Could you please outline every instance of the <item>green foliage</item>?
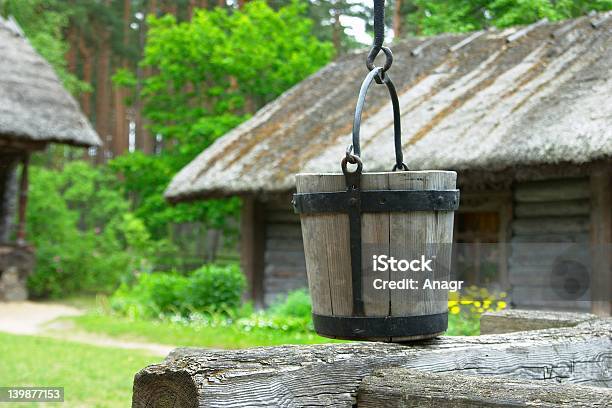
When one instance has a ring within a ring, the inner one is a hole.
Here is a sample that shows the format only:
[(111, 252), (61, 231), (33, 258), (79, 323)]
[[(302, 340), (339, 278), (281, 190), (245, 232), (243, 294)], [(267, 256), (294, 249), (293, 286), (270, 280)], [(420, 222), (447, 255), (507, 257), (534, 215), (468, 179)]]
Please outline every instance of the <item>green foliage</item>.
[(312, 309), (310, 297), (308, 292), (305, 288), (304, 289), (296, 290), (289, 293), (284, 300), (280, 300), (271, 306), (268, 311), (268, 314), (276, 316), (287, 317), (311, 318)]
[(111, 299), (111, 308), (120, 314), (134, 318), (156, 318), (166, 316), (188, 316), (196, 314), (234, 313), (239, 308), (242, 295), (246, 285), (244, 276), (236, 265), (220, 266), (209, 264), (198, 269), (187, 276), (180, 275), (175, 273), (150, 273), (140, 275), (134, 285), (123, 284), (113, 295)]
[(30, 199), (28, 209), (28, 238), (36, 248), (37, 261), (34, 273), (30, 278), (28, 284), (32, 295), (36, 297), (58, 297), (81, 291), (93, 292), (97, 291), (108, 292), (114, 290), (121, 279), (129, 279), (130, 274), (151, 269), (151, 260), (156, 250), (156, 243), (152, 242), (142, 221), (129, 212), (128, 204), (113, 174), (83, 162), (75, 161), (66, 165), (62, 171), (49, 170), (34, 165), (31, 169)]
[(246, 287), (246, 280), (240, 269), (237, 265), (219, 266), (210, 264), (202, 267), (190, 274), (187, 285), (181, 295), (188, 308), (194, 311), (220, 311), (237, 309), (240, 305), (242, 295)]
[(180, 165), (173, 165), (173, 156), (148, 156), (141, 152), (135, 152), (117, 157), (108, 163), (109, 168), (122, 179), (122, 186), (132, 199), (132, 206), (135, 215), (144, 221), (147, 228), (156, 239), (168, 237), (168, 224), (195, 221), (203, 222), (208, 226), (227, 230), (231, 227), (226, 224), (227, 217), (238, 215), (240, 207), (240, 200), (236, 198), (219, 200), (212, 200), (174, 205), (169, 205), (162, 194)]
[[(143, 66), (152, 68), (154, 73), (142, 85), (141, 96), (151, 132), (163, 139), (164, 147), (160, 154), (153, 157), (138, 153), (125, 155), (110, 162), (110, 166), (125, 180), (125, 188), (132, 198), (135, 214), (144, 220), (154, 237), (166, 237), (168, 224), (174, 222), (202, 221), (215, 228), (228, 228), (226, 221), (229, 216), (237, 216), (240, 202), (236, 199), (210, 201), (170, 206), (163, 197), (163, 191), (175, 174), (215, 140), (248, 118), (254, 111), (327, 62), (333, 54), (330, 44), (320, 42), (311, 35), (311, 22), (301, 16), (302, 8), (296, 2), (275, 12), (262, 1), (253, 1), (240, 10), (230, 12), (226, 9), (199, 10), (190, 22), (177, 22), (174, 16), (150, 17)], [(114, 76), (115, 85), (133, 89), (132, 101), (136, 100), (137, 81), (135, 75), (121, 69)]]
[(512, 0), (413, 0), (416, 9), (412, 9), (407, 18), (411, 30), (417, 34), (432, 35), (447, 32), (462, 32), (476, 30), (490, 26), (494, 26), (502, 28), (515, 25), (528, 24), (544, 18), (554, 21), (581, 16), (592, 10), (601, 11), (612, 9), (612, 0)]

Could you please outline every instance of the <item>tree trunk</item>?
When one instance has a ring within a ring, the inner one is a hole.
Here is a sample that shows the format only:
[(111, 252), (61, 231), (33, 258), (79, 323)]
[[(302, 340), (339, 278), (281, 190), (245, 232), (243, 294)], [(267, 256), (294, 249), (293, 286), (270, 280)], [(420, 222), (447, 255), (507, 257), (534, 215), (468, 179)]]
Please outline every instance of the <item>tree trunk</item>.
[(402, 5), (402, 0), (395, 0), (395, 4), (393, 16), (393, 27), (394, 37), (395, 39), (399, 39), (401, 38), (402, 30), (402, 15), (401, 11)]
[(331, 10), (333, 22), (332, 33), (332, 41), (337, 52), (341, 51), (342, 31), (342, 26), (340, 22), (340, 10), (334, 6), (333, 6)]
[(188, 17), (190, 21), (193, 17), (195, 9), (198, 5), (197, 4), (197, 0), (189, 0), (188, 7)]
[(100, 39), (98, 52), (96, 76), (96, 129), (102, 140), (101, 152), (97, 155), (96, 160), (99, 164), (105, 162), (107, 158), (107, 152), (112, 152), (112, 145), (111, 123), (110, 125), (112, 107), (110, 83), (109, 79), (111, 51), (110, 46), (110, 34), (105, 27), (100, 27), (99, 32)]
[(471, 337), (441, 337), (431, 341), (406, 345), (382, 343), (354, 343), (267, 347), (237, 350), (178, 349), (172, 352), (163, 363), (147, 367), (135, 375), (132, 406), (136, 408), (145, 407), (200, 407), (207, 406), (264, 407), (275, 406), (288, 407), (309, 406), (352, 407), (355, 403), (359, 386), (363, 379), (377, 370), (398, 367), (416, 369), (426, 372), (457, 372), (482, 376), (503, 376), (532, 381), (536, 380), (608, 387), (612, 385), (609, 373), (610, 361), (612, 318), (586, 322), (571, 328), (560, 328), (508, 334)]
[(153, 15), (156, 16), (157, 16), (157, 11), (158, 7), (157, 0), (149, 0), (148, 9), (148, 13)]
[(70, 73), (75, 74), (77, 67), (77, 57), (78, 47), (77, 30), (75, 26), (71, 23), (68, 29), (67, 36), (67, 40), (69, 48), (66, 53), (65, 58), (67, 62), (67, 68)]
[[(93, 62), (92, 53), (90, 48), (86, 43), (83, 35), (80, 35), (78, 40), (79, 50), (83, 60), (83, 81), (89, 84), (92, 84)], [(92, 110), (91, 109), (91, 92), (83, 92), (80, 97), (81, 107), (86, 116), (91, 119)]]
[[(113, 86), (114, 100), (115, 126), (113, 134), (113, 156), (117, 156), (123, 154), (129, 147), (128, 121), (127, 116), (127, 109), (125, 105), (125, 101), (126, 93), (124, 88), (117, 86)], [(131, 0), (124, 0), (123, 7), (123, 45), (126, 49), (129, 44), (130, 25), (131, 15)], [(126, 58), (122, 58), (121, 65), (124, 69), (128, 69), (128, 62)]]

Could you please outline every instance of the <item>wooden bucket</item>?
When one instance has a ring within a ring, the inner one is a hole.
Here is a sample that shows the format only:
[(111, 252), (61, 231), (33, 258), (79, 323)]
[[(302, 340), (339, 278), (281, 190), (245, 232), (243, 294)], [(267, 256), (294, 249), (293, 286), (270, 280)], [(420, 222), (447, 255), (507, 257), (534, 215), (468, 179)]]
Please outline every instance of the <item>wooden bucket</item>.
[[(341, 163), (342, 174), (298, 174), (296, 178), (297, 191), (293, 201), (295, 211), (300, 214), (309, 286), (313, 305), (313, 323), (318, 334), (333, 338), (390, 341), (407, 341), (434, 337), (446, 331), (448, 322), (447, 287), (442, 286), (449, 278), (454, 211), (459, 206), (459, 192), (456, 188), (456, 173), (451, 171), (409, 171), (403, 162), (399, 105), (396, 90), (384, 67), (373, 67), (361, 86), (353, 124), (353, 141)], [(368, 87), (375, 81), (387, 86), (392, 102), (394, 121), (395, 164), (392, 172), (363, 173), (360, 155), (359, 132), (362, 112)], [(389, 266), (382, 270), (373, 268), (382, 257), (390, 261), (392, 256), (396, 261), (396, 269)], [(433, 268), (417, 270), (417, 260)], [(399, 268), (397, 260), (411, 266), (408, 270)], [(354, 172), (348, 169), (349, 163), (358, 165)]]
[[(375, 289), (374, 280), (398, 281), (411, 278), (418, 280), (425, 278), (422, 274), (398, 270), (373, 273), (372, 258), (374, 252), (400, 259), (418, 259), (422, 255), (435, 260), (433, 270), (426, 278), (440, 282), (449, 279), (454, 211), (450, 211), (420, 210), (404, 212), (361, 212), (361, 295), (363, 306), (362, 313), (356, 313), (354, 283), (351, 259), (349, 214), (341, 212), (300, 212), (309, 286), (312, 302), (314, 323), (317, 333), (324, 337), (398, 342), (436, 337), (447, 329), (448, 291), (443, 289)], [(361, 192), (387, 190), (413, 192), (427, 192), (434, 202), (425, 204), (434, 208), (440, 191), (456, 191), (456, 173), (451, 171), (402, 171), (379, 173), (365, 173), (361, 175)], [(298, 174), (296, 178), (298, 197), (304, 193), (347, 192), (345, 174)]]

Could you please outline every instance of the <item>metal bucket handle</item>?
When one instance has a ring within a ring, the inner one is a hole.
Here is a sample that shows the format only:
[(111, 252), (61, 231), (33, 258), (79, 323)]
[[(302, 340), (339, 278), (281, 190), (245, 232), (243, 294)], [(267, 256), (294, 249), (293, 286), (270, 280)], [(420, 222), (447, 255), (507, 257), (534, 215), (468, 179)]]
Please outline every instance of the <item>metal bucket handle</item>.
[(384, 67), (374, 67), (368, 74), (364, 80), (360, 89), (354, 117), (352, 135), (352, 145), (347, 149), (346, 156), (343, 162), (349, 161), (349, 163), (356, 164), (360, 162), (359, 158), (361, 154), (360, 145), (360, 129), (363, 109), (367, 92), (373, 81), (380, 83), (384, 83), (388, 89), (392, 104), (394, 121), (395, 164), (392, 171), (401, 170), (409, 170), (405, 163), (404, 165), (403, 158), (401, 136), (401, 123), (399, 103), (396, 89), (388, 74), (385, 72)]

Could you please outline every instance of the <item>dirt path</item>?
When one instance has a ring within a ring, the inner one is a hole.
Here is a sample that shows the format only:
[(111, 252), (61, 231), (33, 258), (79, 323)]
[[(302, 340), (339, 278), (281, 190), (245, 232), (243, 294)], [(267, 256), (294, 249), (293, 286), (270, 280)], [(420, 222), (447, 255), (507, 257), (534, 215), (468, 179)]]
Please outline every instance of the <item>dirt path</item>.
[(48, 303), (27, 302), (0, 302), (0, 331), (13, 334), (32, 335), (57, 338), (88, 344), (107, 347), (141, 350), (147, 351), (155, 355), (166, 356), (175, 346), (132, 341), (124, 341), (101, 335), (77, 331), (70, 321), (56, 321), (57, 318), (76, 316), (83, 314), (83, 310), (67, 305)]

